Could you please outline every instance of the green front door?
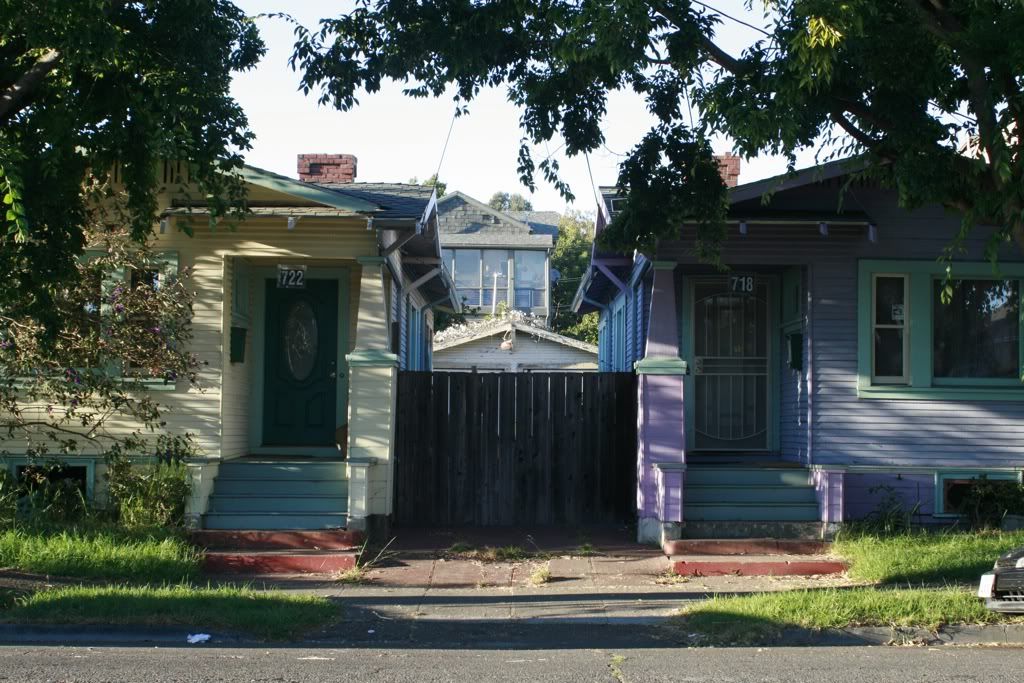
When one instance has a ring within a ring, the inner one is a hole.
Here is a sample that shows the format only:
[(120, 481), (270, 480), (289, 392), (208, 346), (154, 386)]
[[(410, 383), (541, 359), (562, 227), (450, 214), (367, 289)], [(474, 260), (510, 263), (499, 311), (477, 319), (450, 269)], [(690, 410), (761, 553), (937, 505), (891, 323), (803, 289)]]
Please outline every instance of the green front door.
[(307, 279), (305, 289), (279, 289), (275, 280), (266, 280), (265, 379), (264, 383), (263, 446), (313, 447), (334, 446), (337, 420), (338, 281), (325, 279)]

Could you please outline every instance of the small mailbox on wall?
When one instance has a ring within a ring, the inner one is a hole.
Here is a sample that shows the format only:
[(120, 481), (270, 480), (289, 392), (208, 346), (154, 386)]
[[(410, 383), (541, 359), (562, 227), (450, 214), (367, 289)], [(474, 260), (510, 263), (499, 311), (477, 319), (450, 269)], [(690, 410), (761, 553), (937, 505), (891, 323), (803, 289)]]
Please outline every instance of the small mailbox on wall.
[(229, 359), (231, 363), (245, 363), (245, 351), (247, 331), (245, 327), (232, 326), (230, 329)]
[(787, 334), (787, 359), (788, 367), (798, 371), (803, 369), (803, 334), (799, 332)]

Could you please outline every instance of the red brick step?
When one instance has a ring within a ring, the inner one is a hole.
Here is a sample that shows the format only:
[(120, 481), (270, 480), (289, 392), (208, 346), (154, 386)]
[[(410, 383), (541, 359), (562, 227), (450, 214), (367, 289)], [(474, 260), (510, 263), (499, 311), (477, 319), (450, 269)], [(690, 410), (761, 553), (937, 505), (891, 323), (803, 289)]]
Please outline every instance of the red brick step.
[(209, 573), (272, 574), (330, 574), (347, 570), (356, 565), (358, 553), (354, 551), (292, 550), (277, 550), (249, 551), (207, 551), (204, 556), (204, 570)]
[(749, 538), (747, 539), (686, 539), (665, 541), (662, 547), (666, 555), (720, 555), (724, 556), (741, 555), (767, 555), (776, 554), (799, 555), (816, 555), (827, 554), (831, 546), (828, 542), (814, 540), (798, 539)]
[(723, 576), (727, 575), (748, 576), (800, 576), (834, 574), (845, 572), (847, 568), (846, 562), (834, 557), (809, 555), (752, 555), (734, 556), (712, 555), (677, 555), (671, 557), (671, 565), (673, 573), (683, 576)]
[(207, 530), (195, 531), (190, 534), (191, 541), (199, 547), (214, 550), (346, 550), (357, 549), (365, 540), (362, 532), (341, 529), (336, 530), (282, 531), (254, 530), (241, 531), (225, 530)]

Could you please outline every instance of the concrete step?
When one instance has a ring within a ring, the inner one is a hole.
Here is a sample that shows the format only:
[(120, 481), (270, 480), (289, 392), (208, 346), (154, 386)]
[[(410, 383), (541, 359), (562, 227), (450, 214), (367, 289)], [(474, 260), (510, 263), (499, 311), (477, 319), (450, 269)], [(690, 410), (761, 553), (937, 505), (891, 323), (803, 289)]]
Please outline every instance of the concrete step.
[(739, 503), (818, 503), (814, 486), (802, 485), (741, 486), (733, 485), (691, 485), (685, 487), (684, 494), (685, 504), (722, 503), (732, 502)]
[(325, 513), (276, 512), (217, 512), (204, 515), (204, 528), (218, 530), (315, 530), (342, 529), (347, 526), (347, 516), (346, 512)]
[(754, 468), (698, 466), (694, 465), (686, 470), (685, 479), (686, 486), (713, 486), (717, 485), (738, 486), (742, 485), (753, 486), (784, 486), (788, 485), (803, 486), (810, 484), (810, 472), (806, 469), (797, 467), (789, 468)]
[(690, 521), (759, 521), (763, 520), (784, 522), (797, 521), (814, 521), (819, 519), (820, 514), (817, 502), (799, 503), (768, 503), (756, 501), (748, 503), (729, 502), (721, 503), (705, 503), (689, 504), (684, 501), (683, 519)]
[(192, 543), (201, 548), (212, 550), (355, 550), (361, 547), (366, 537), (362, 532), (339, 529), (335, 530), (289, 531), (247, 530), (202, 530), (191, 532), (189, 536)]
[(215, 481), (215, 492), (219, 495), (262, 495), (267, 492), (277, 495), (287, 496), (292, 495), (325, 496), (348, 496), (348, 479), (305, 479), (283, 480), (259, 479), (240, 479), (222, 478), (218, 476)]
[(759, 538), (796, 539), (812, 541), (822, 540), (828, 529), (819, 521), (766, 521), (762, 520), (748, 521), (703, 521), (688, 519), (680, 526), (680, 536), (684, 539), (738, 539)]
[(818, 540), (765, 538), (720, 539), (685, 539), (665, 541), (662, 546), (664, 553), (668, 556), (690, 555), (717, 556), (767, 555), (779, 554), (794, 555), (826, 555), (832, 544)]
[(221, 574), (286, 574), (291, 573), (314, 574), (332, 574), (344, 571), (355, 566), (358, 558), (358, 551), (316, 550), (223, 550), (204, 553), (203, 567), (206, 572)]
[(799, 576), (837, 574), (846, 571), (847, 565), (841, 559), (825, 555), (796, 555), (766, 554), (725, 557), (718, 555), (674, 555), (670, 557), (672, 571), (679, 576), (723, 576), (727, 575), (748, 576)]
[(209, 513), (230, 512), (249, 512), (330, 513), (347, 512), (347, 496), (310, 496), (294, 495), (290, 496), (270, 495), (223, 495), (219, 490), (210, 498)]

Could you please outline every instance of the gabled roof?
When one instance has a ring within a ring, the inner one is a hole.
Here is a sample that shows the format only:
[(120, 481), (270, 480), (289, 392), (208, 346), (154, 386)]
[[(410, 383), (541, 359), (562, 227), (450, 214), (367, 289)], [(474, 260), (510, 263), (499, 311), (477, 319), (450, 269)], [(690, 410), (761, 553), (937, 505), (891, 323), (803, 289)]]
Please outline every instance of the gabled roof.
[(250, 166), (243, 166), (239, 173), (246, 182), (278, 192), (308, 201), (314, 202), (337, 209), (343, 209), (358, 213), (371, 213), (379, 211), (383, 208), (372, 202), (359, 197), (339, 193), (321, 186), (307, 183), (262, 169)]
[(409, 219), (418, 220), (424, 213), (434, 193), (434, 187), (409, 184), (387, 183), (331, 183), (317, 184), (318, 187), (326, 188), (341, 195), (376, 205), (380, 208), (374, 215), (374, 219)]
[(558, 212), (552, 211), (506, 211), (505, 214), (519, 221), (527, 224), (535, 234), (547, 234), (557, 239), (558, 233), (558, 227), (562, 217)]
[(486, 321), (479, 323), (469, 333), (447, 340), (435, 341), (433, 348), (435, 352), (452, 348), (481, 339), (505, 333), (512, 330), (589, 353), (598, 354), (597, 346), (522, 322), (504, 319), (504, 320)]
[[(552, 247), (554, 243), (553, 235), (557, 233), (557, 221), (553, 232), (541, 215), (545, 216), (554, 212), (529, 212), (537, 215), (535, 224), (514, 215), (497, 210), (456, 190), (437, 200), (442, 244), (446, 247), (475, 247), (496, 246), (544, 249)], [(469, 211), (458, 211), (463, 205)]]

